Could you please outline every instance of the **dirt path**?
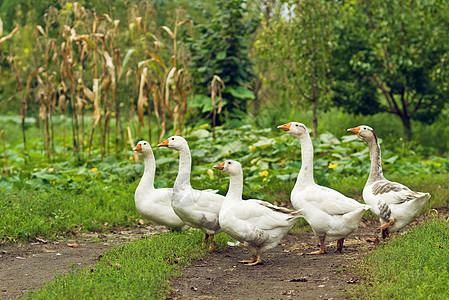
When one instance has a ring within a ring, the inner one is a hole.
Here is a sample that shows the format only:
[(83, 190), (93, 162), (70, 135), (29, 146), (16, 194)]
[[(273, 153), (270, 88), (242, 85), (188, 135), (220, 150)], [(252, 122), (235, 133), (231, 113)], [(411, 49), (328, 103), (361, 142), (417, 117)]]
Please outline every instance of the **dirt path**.
[(38, 242), (21, 245), (16, 244), (10, 245), (0, 245), (0, 299), (13, 299), (24, 295), (29, 289), (33, 290), (44, 285), (46, 283), (54, 280), (55, 274), (64, 274), (70, 271), (72, 267), (81, 268), (87, 267), (95, 264), (99, 257), (104, 251), (109, 250), (122, 244), (144, 236), (166, 231), (165, 227), (159, 226), (148, 226), (144, 228), (135, 228), (127, 230), (120, 230), (116, 232), (107, 234), (98, 233), (90, 234), (81, 234), (72, 239), (65, 239), (54, 242)]
[[(343, 298), (341, 291), (348, 289), (358, 280), (347, 269), (363, 254), (375, 246), (364, 240), (377, 230), (375, 223), (368, 222), (345, 241), (345, 248), (343, 254), (335, 253), (335, 242), (328, 247), (329, 254), (317, 256), (303, 255), (317, 249), (318, 239), (310, 232), (288, 235), (279, 246), (264, 255), (264, 265), (249, 267), (238, 263), (237, 261), (250, 258), (248, 252), (241, 247), (231, 247), (213, 253), (204, 259), (183, 270), (181, 277), (173, 282), (173, 291), (169, 298), (176, 299), (337, 299)], [(55, 273), (62, 274), (69, 272), (72, 266), (83, 268), (95, 264), (101, 254), (105, 251), (134, 239), (164, 231), (164, 227), (156, 226), (118, 231), (110, 234), (82, 234), (75, 238), (45, 243), (39, 242), (22, 245), (0, 245), (0, 299), (10, 299), (23, 296), (28, 290), (43, 286), (47, 282), (54, 280)]]
[(237, 262), (251, 257), (243, 247), (231, 247), (213, 254), (183, 270), (182, 274), (172, 285), (173, 290), (169, 299), (344, 299), (344, 291), (350, 288), (359, 281), (350, 271), (349, 267), (355, 263), (365, 253), (376, 246), (365, 241), (367, 237), (372, 237), (377, 228), (374, 222), (363, 223), (361, 228), (346, 239), (343, 253), (335, 253), (335, 243), (330, 243), (327, 255), (304, 255), (318, 249), (318, 239), (310, 232), (298, 234), (290, 234), (283, 239), (280, 245), (264, 255), (264, 265), (247, 266)]

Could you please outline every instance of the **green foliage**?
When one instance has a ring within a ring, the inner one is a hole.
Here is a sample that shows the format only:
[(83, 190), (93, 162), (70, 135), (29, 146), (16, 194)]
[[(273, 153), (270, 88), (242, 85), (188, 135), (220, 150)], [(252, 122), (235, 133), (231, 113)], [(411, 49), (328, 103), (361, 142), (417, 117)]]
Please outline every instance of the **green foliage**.
[(233, 0), (231, 1), (223, 1), (217, 2), (217, 9), (210, 19), (206, 20), (201, 24), (194, 26), (198, 33), (195, 39), (189, 39), (189, 46), (191, 53), (191, 60), (189, 64), (193, 75), (196, 93), (206, 95), (210, 94), (209, 84), (212, 80), (214, 75), (218, 75), (224, 83), (227, 90), (224, 91), (223, 96), (227, 101), (226, 109), (230, 110), (236, 107), (241, 110), (246, 110), (246, 100), (255, 98), (251, 91), (244, 87), (252, 78), (252, 64), (249, 58), (249, 36), (255, 31), (258, 20), (248, 16), (243, 0)]
[(278, 93), (287, 98), (290, 106), (299, 104), (313, 111), (313, 124), (314, 134), (317, 134), (317, 112), (329, 106), (330, 92), (330, 84), (329, 63), (332, 49), (336, 46), (333, 40), (333, 21), (337, 12), (331, 2), (325, 1), (305, 0), (307, 1), (286, 1), (286, 5), (279, 8), (275, 17), (266, 16), (258, 35), (255, 44), (258, 56), (268, 62), (268, 66), (261, 66), (262, 69), (266, 68), (269, 75), (269, 81), (272, 86), (278, 89)]
[[(73, 268), (71, 274), (58, 276), (55, 282), (51, 282), (41, 289), (28, 294), (24, 299), (165, 299), (170, 291), (169, 280), (176, 278), (180, 273), (180, 268), (188, 265), (192, 260), (197, 259), (205, 255), (206, 251), (198, 248), (204, 235), (198, 231), (177, 233), (173, 232), (157, 235), (130, 243), (122, 246), (118, 249), (106, 252), (94, 268), (77, 269)], [(223, 248), (228, 239), (221, 233), (216, 240), (218, 248)]]
[(351, 297), (355, 299), (444, 299), (449, 297), (449, 292), (447, 288), (449, 281), (449, 223), (441, 217), (435, 217), (411, 229), (406, 233), (390, 240), (366, 257), (363, 264), (358, 264), (355, 269), (366, 279), (351, 292)]
[(341, 13), (336, 25), (337, 41), (338, 47), (334, 49), (333, 69), (336, 79), (333, 85), (336, 102), (351, 112), (373, 114), (385, 111), (397, 115), (401, 120), (410, 138), (411, 131), (410, 120), (417, 120), (431, 124), (442, 110), (449, 92), (447, 84), (447, 62), (449, 33), (441, 27), (448, 23), (449, 7), (445, 1), (389, 1), (377, 0), (368, 2), (346, 1), (341, 3)]

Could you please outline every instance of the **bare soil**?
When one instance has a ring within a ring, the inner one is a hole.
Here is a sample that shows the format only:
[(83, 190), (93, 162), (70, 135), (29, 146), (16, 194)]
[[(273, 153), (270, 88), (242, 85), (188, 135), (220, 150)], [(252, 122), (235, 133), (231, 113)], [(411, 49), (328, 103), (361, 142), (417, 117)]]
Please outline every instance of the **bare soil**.
[[(247, 266), (237, 262), (251, 257), (242, 246), (229, 247), (223, 250), (213, 252), (202, 260), (196, 261), (190, 266), (182, 270), (182, 275), (172, 282), (172, 292), (168, 299), (345, 299), (344, 291), (352, 288), (360, 280), (351, 272), (349, 267), (355, 264), (360, 257), (376, 245), (366, 242), (366, 238), (379, 234), (376, 222), (367, 221), (345, 240), (343, 253), (335, 253), (335, 242), (328, 245), (328, 255), (306, 255), (318, 249), (318, 239), (310, 232), (289, 234), (281, 241), (280, 245), (263, 255), (264, 264), (255, 266)], [(165, 231), (162, 226), (147, 226), (145, 227), (122, 230), (108, 234), (81, 234), (71, 239), (64, 239), (54, 242), (43, 241), (18, 245), (0, 245), (0, 299), (10, 299), (22, 296), (28, 291), (41, 287), (46, 283), (54, 280), (55, 274), (63, 274), (69, 272), (73, 267), (82, 268), (94, 265), (103, 252), (135, 239)]]
[(343, 253), (335, 252), (336, 243), (330, 243), (327, 248), (327, 254), (321, 255), (310, 255), (306, 254), (319, 249), (318, 238), (314, 236), (312, 232), (306, 232), (299, 234), (289, 234), (281, 241), (280, 245), (263, 255), (263, 265), (249, 266), (239, 263), (240, 260), (250, 259), (250, 254), (241, 246), (227, 248), (213, 253), (183, 270), (181, 276), (172, 283), (172, 292), (169, 298), (174, 300), (185, 299), (345, 299), (345, 291), (352, 288), (354, 284), (359, 284), (359, 279), (350, 271), (350, 266), (354, 265), (369, 250), (373, 249), (378, 246), (365, 240), (378, 235), (378, 225), (374, 222), (368, 221), (361, 224), (358, 230), (345, 239)]

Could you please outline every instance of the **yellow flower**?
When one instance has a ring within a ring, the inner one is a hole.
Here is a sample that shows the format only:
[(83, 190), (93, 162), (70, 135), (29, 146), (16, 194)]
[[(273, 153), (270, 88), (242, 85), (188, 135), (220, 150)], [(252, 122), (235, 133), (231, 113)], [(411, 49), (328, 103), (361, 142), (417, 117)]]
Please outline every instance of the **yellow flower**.
[(330, 169), (334, 169), (339, 165), (336, 163), (329, 163), (328, 168)]
[(129, 158), (130, 161), (133, 161), (134, 159), (133, 155), (132, 157), (131, 155)]
[(269, 171), (265, 170), (262, 172), (257, 173), (261, 176), (268, 176), (268, 172)]
[(214, 178), (214, 174), (212, 169), (208, 169), (207, 172), (207, 173), (212, 181)]
[(256, 147), (254, 146), (248, 146), (250, 151), (255, 151)]
[(97, 172), (98, 170), (99, 169), (95, 167), (90, 170), (93, 172)]

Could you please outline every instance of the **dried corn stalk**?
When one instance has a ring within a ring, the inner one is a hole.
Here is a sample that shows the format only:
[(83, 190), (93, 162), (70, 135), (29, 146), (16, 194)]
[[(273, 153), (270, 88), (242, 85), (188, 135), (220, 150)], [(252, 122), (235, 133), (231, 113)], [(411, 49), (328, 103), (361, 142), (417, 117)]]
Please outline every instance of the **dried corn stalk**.
[[(213, 122), (212, 131), (213, 135), (213, 139), (215, 139), (215, 134), (216, 118), (217, 114), (220, 114), (222, 109), (222, 90), (224, 90), (225, 86), (224, 82), (221, 79), (218, 75), (214, 75), (212, 80), (210, 84), (211, 96), (212, 106)], [(218, 108), (216, 98), (218, 94)]]

